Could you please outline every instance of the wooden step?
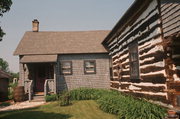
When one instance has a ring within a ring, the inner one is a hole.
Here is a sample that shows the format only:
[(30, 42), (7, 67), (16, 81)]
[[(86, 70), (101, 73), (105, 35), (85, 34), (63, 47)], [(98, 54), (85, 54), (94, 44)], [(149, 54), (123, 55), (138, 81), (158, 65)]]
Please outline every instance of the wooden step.
[(34, 95), (44, 95), (44, 92), (35, 92)]
[(33, 102), (41, 102), (45, 101), (45, 99), (44, 95), (41, 95), (37, 94), (39, 95), (36, 94), (32, 97), (34, 98), (30, 101)]

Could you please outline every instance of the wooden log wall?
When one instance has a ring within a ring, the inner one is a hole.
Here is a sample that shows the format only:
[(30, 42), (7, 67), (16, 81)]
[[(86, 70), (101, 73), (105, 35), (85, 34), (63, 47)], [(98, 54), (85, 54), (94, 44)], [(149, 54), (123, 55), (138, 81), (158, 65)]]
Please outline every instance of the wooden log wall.
[(161, 2), (161, 11), (162, 23), (164, 35), (164, 37), (167, 37), (175, 33), (180, 32), (180, 1), (178, 0), (160, 0)]
[[(134, 18), (131, 22), (131, 24), (124, 29), (119, 32), (115, 33), (118, 34), (109, 42), (108, 43), (108, 47), (110, 51), (109, 55), (113, 56), (112, 57), (113, 71), (113, 81), (111, 81), (111, 88), (114, 89), (125, 92), (135, 94), (140, 96), (144, 95), (146, 97), (161, 97), (160, 100), (162, 99), (163, 102), (167, 102), (167, 96), (166, 89), (167, 91), (166, 80), (165, 63), (164, 61), (165, 55), (163, 46), (159, 45), (163, 40), (162, 36), (161, 23), (159, 7), (158, 1), (156, 0), (152, 0), (152, 2), (145, 6), (141, 9), (142, 13), (137, 13), (139, 17)], [(130, 79), (130, 75), (129, 54), (129, 46), (133, 41), (137, 41), (138, 43), (139, 57), (140, 83), (132, 83)]]
[(168, 100), (175, 106), (179, 105), (180, 107), (180, 103), (178, 104), (179, 101), (177, 100), (178, 98), (176, 97), (180, 96), (180, 39), (180, 16), (180, 1), (178, 0), (161, 0), (160, 2), (161, 4), (160, 9), (161, 11), (162, 27), (164, 39), (164, 43), (165, 41), (166, 43), (164, 46), (164, 48), (168, 54), (165, 60), (167, 79), (167, 84)]
[(165, 40), (164, 38), (165, 42), (167, 42), (164, 46), (165, 51), (167, 52), (167, 56), (165, 60), (165, 64), (167, 77), (167, 86), (168, 100), (170, 100), (174, 106), (175, 106), (179, 105), (180, 107), (180, 102), (177, 100), (180, 95), (180, 61), (179, 63), (180, 59), (180, 43), (179, 38), (180, 40), (180, 33), (178, 36), (178, 32), (177, 34), (175, 34), (166, 38)]

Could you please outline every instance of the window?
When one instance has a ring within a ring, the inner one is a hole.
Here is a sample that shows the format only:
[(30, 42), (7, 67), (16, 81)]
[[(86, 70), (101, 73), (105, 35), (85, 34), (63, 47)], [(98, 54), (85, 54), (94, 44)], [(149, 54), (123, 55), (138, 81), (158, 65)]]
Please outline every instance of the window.
[(72, 62), (70, 61), (62, 61), (61, 64), (61, 74), (66, 75), (72, 75)]
[(87, 74), (95, 74), (96, 72), (96, 64), (95, 60), (86, 60), (88, 61), (84, 61), (84, 73)]
[(132, 43), (129, 47), (129, 56), (130, 70), (130, 78), (132, 82), (139, 82), (140, 81), (139, 72), (139, 63), (138, 48), (138, 44), (139, 43), (136, 42)]

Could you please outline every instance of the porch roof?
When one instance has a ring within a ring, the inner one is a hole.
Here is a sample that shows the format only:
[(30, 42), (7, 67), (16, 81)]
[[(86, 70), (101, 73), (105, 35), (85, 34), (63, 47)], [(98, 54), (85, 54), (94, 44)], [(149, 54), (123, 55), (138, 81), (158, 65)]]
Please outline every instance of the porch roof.
[(48, 62), (56, 62), (57, 60), (57, 55), (25, 55), (27, 56), (23, 56), (20, 60), (21, 63), (33, 63)]

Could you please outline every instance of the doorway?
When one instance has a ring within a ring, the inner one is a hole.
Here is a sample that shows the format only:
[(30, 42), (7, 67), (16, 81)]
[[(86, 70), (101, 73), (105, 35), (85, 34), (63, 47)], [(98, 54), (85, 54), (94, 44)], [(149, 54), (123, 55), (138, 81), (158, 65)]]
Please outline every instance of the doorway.
[(39, 64), (34, 64), (33, 68), (34, 70), (35, 75), (34, 86), (34, 91), (37, 92), (44, 92), (44, 84), (46, 79), (54, 79), (54, 65), (51, 63), (43, 63)]

